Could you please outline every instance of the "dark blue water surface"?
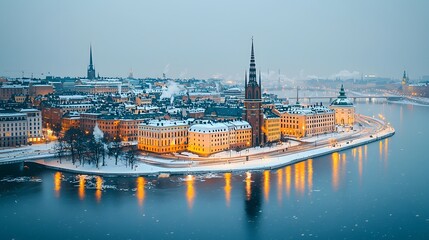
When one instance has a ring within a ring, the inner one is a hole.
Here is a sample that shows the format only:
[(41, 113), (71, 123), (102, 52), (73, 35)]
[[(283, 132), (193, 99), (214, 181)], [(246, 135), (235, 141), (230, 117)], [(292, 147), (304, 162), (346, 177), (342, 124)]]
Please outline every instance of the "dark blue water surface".
[(325, 239), (429, 239), (429, 157), (428, 128), (429, 108), (409, 105), (400, 105), (384, 103), (357, 104), (357, 111), (371, 116), (381, 114), (395, 127), (397, 133), (394, 137), (367, 145), (302, 162), (276, 170), (260, 172), (188, 176), (175, 176), (164, 179), (153, 177), (112, 178), (93, 176), (80, 176), (48, 170), (30, 163), (0, 166), (0, 239), (308, 239), (312, 238)]

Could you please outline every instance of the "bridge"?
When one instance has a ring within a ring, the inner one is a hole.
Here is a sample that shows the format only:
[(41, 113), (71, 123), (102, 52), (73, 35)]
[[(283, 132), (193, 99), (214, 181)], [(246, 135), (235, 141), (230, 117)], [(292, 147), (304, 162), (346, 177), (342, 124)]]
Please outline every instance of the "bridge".
[[(351, 99), (355, 102), (356, 102), (356, 100), (362, 99), (367, 100), (371, 102), (375, 99), (379, 99), (396, 100), (402, 100), (403, 98), (399, 96), (392, 96), (394, 95), (388, 96), (373, 96), (367, 95), (369, 96), (349, 96), (346, 98)], [(324, 100), (329, 99), (329, 102), (331, 102), (335, 99), (339, 97), (337, 96), (313, 96), (311, 97), (299, 97), (300, 100), (308, 101), (310, 102), (313, 100)], [(294, 99), (297, 97), (287, 97), (287, 99)]]

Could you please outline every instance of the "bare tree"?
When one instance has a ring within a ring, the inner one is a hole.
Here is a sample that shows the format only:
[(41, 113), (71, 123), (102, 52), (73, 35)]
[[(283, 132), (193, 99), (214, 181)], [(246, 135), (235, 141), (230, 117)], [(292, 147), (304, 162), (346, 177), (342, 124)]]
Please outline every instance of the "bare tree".
[(136, 160), (136, 157), (137, 151), (135, 147), (136, 146), (130, 146), (129, 150), (126, 152), (125, 159), (127, 167), (129, 165), (131, 168), (132, 169), (134, 168), (134, 164)]
[(57, 123), (52, 125), (52, 130), (55, 136), (58, 138), (62, 129), (62, 127), (61, 123)]
[(110, 156), (114, 156), (115, 160), (115, 165), (117, 165), (118, 159), (122, 151), (121, 147), (122, 145), (122, 144), (121, 140), (119, 136), (115, 136), (110, 144), (109, 150), (109, 154)]
[(65, 143), (64, 138), (58, 138), (58, 140), (54, 147), (55, 151), (55, 156), (58, 157), (60, 164), (62, 163), (62, 159), (66, 154), (67, 149), (66, 146), (66, 141)]
[(76, 157), (79, 157), (80, 160), (81, 142), (84, 135), (85, 135), (83, 131), (77, 128), (70, 128), (65, 132), (64, 137), (65, 146), (66, 150), (70, 152), (72, 162), (74, 165), (76, 161)]

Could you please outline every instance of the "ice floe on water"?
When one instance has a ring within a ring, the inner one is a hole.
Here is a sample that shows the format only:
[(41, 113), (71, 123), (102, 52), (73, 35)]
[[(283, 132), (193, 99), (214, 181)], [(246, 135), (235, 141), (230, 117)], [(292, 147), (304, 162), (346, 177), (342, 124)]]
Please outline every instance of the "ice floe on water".
[(42, 179), (33, 177), (22, 176), (24, 177), (6, 177), (0, 180), (0, 182), (16, 182), (20, 183), (29, 182), (42, 182)]

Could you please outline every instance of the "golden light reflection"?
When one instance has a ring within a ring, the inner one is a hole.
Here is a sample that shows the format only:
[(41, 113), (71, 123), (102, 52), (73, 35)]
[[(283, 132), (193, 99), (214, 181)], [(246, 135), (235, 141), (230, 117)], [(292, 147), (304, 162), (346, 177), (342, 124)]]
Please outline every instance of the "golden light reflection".
[(310, 159), (307, 161), (307, 165), (308, 171), (307, 169), (308, 184), (308, 188), (310, 192), (311, 192), (313, 185), (312, 187), (313, 183), (313, 166), (312, 161), (314, 160)]
[(79, 175), (79, 184), (78, 195), (80, 200), (83, 200), (85, 197), (85, 187), (86, 175)]
[(367, 159), (367, 152), (368, 148), (366, 144), (364, 147), (364, 157), (366, 161)]
[(297, 192), (298, 193), (303, 194), (305, 190), (306, 166), (305, 162), (300, 162), (294, 165), (295, 181), (295, 188)]
[(291, 166), (287, 166), (285, 169), (286, 186), (286, 194), (289, 198), (290, 195), (291, 183), (291, 168), (292, 170)]
[(249, 200), (250, 200), (251, 194), (251, 174), (250, 172), (246, 172), (246, 177), (245, 181), (246, 185), (245, 184), (246, 195), (246, 199)]
[(283, 175), (283, 169), (278, 169), (277, 172), (277, 196), (278, 202), (281, 202), (282, 200), (282, 191)]
[(194, 181), (194, 176), (190, 175), (189, 174), (186, 178), (187, 191), (186, 194), (188, 205), (189, 209), (192, 209), (195, 196)]
[(96, 186), (95, 197), (97, 202), (100, 202), (102, 194), (102, 190), (103, 180), (100, 176), (96, 176)]
[(62, 174), (60, 172), (56, 172), (54, 175), (54, 189), (56, 197), (59, 197), (61, 186)]
[(265, 201), (269, 202), (268, 201), (269, 199), (270, 183), (270, 171), (266, 170), (264, 172), (264, 195)]
[(356, 157), (357, 149), (355, 148), (352, 149), (352, 154), (354, 160)]
[(332, 154), (332, 181), (333, 189), (336, 190), (338, 189), (339, 183), (339, 154), (340, 153), (336, 152)]
[(379, 142), (379, 159), (382, 160), (382, 157), (383, 153), (382, 155), (383, 151), (383, 143), (381, 139)]
[(232, 189), (231, 184), (231, 178), (232, 174), (230, 173), (226, 173), (224, 174), (225, 182), (225, 188), (224, 186), (225, 194), (226, 204), (228, 208), (230, 206), (231, 190)]
[(358, 150), (358, 170), (360, 178), (362, 177), (363, 167), (362, 151), (362, 147), (359, 147)]
[(145, 195), (145, 188), (144, 190), (145, 183), (145, 179), (142, 177), (138, 177), (136, 180), (137, 187), (136, 188), (136, 198), (137, 196), (138, 203), (140, 207), (143, 206), (144, 199)]
[(387, 138), (385, 139), (384, 150), (384, 160), (387, 161), (388, 157), (388, 149), (389, 139)]

